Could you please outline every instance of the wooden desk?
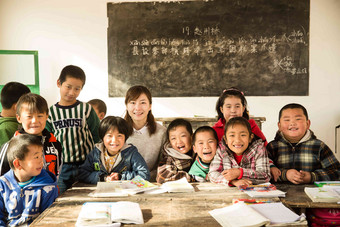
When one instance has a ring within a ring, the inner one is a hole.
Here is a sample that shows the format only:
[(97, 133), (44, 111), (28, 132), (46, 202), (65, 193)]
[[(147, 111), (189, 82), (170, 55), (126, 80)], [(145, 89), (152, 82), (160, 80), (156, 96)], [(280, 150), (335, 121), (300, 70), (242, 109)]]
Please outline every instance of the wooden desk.
[[(226, 186), (209, 183), (192, 183), (195, 189), (195, 193), (166, 193), (155, 195), (151, 195), (143, 194), (126, 197), (102, 198), (92, 198), (87, 195), (95, 189), (95, 186), (91, 185), (78, 184), (64, 193), (47, 209), (33, 222), (31, 226), (74, 226), (83, 203), (89, 201), (130, 201), (139, 203), (143, 213), (144, 221), (146, 226), (220, 226), (207, 211), (231, 205), (233, 198), (249, 198), (246, 194), (240, 191), (236, 188), (226, 188)], [(285, 205), (291, 208), (320, 208), (329, 207), (340, 208), (340, 204), (318, 203), (313, 203), (304, 192), (303, 190), (306, 185), (276, 185), (279, 189), (287, 192), (286, 198), (280, 198)], [(291, 226), (307, 226), (305, 222)], [(280, 201), (277, 197), (272, 201)], [(132, 225), (123, 225), (126, 226), (134, 226)]]

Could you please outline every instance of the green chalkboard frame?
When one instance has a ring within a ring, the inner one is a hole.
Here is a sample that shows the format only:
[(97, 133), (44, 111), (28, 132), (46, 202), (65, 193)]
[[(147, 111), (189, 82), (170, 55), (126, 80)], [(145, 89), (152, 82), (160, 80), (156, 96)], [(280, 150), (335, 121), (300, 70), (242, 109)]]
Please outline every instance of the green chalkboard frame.
[[(39, 66), (38, 55), (38, 51), (34, 50), (0, 50), (0, 55), (32, 55), (34, 59), (34, 84), (26, 84), (30, 89), (32, 93), (40, 94), (39, 74)], [(0, 84), (0, 93), (1, 91), (5, 84)], [(2, 108), (0, 104), (0, 112)]]
[[(38, 51), (19, 50), (0, 50), (0, 55), (33, 55), (34, 59), (34, 74), (35, 79), (34, 80), (34, 84), (27, 84), (33, 94), (34, 93), (38, 94), (40, 93), (39, 76), (39, 70), (38, 55)], [(0, 84), (0, 90), (3, 88), (4, 84)], [(19, 80), (18, 82), (20, 82)]]

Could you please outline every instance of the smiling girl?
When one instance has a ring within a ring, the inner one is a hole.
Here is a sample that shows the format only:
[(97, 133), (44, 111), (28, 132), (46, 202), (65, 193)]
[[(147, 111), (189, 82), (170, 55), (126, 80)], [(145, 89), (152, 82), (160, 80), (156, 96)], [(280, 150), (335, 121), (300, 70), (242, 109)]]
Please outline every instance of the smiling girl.
[(230, 186), (237, 186), (263, 183), (270, 181), (270, 172), (268, 158), (266, 149), (262, 140), (260, 139), (255, 140), (249, 123), (244, 117), (236, 117), (229, 120), (225, 127), (225, 133), (214, 158), (210, 165), (209, 174), (210, 181), (216, 183), (228, 184)]
[(163, 183), (167, 181), (171, 181), (180, 179), (184, 177), (190, 182), (191, 178), (188, 172), (193, 161), (193, 154), (191, 137), (192, 135), (192, 128), (191, 123), (183, 119), (176, 119), (170, 123), (167, 129), (167, 140), (163, 147), (161, 155), (161, 159), (158, 167), (157, 182), (159, 183)]

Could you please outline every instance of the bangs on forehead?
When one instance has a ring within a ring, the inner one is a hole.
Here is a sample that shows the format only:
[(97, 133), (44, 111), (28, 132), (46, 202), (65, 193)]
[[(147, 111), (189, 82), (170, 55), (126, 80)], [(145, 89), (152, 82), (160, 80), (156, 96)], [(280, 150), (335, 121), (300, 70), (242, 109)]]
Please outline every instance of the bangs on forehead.
[(225, 135), (226, 133), (227, 132), (229, 128), (233, 128), (238, 125), (244, 126), (247, 130), (249, 134), (252, 134), (251, 127), (249, 123), (245, 118), (241, 117), (237, 117), (230, 119), (225, 126)]
[(140, 95), (145, 94), (147, 98), (151, 105), (152, 101), (152, 97), (150, 92), (146, 87), (142, 86), (134, 86), (129, 89), (126, 95), (125, 101), (125, 105), (126, 104), (131, 101), (137, 100), (140, 96)]
[(37, 105), (37, 103), (23, 103), (20, 108), (20, 111), (25, 110), (26, 110), (30, 113), (45, 113), (45, 111), (43, 107)]

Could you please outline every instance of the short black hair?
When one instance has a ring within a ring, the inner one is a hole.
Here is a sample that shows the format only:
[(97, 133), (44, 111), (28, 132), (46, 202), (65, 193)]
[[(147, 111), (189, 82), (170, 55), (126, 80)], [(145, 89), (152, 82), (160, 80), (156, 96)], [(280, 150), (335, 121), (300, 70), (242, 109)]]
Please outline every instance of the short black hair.
[(29, 112), (34, 113), (34, 112), (41, 113), (46, 113), (48, 116), (49, 110), (48, 105), (45, 99), (41, 96), (37, 94), (31, 93), (27, 93), (29, 94), (24, 94), (24, 95), (20, 97), (17, 103), (17, 111), (16, 113), (21, 117), (22, 105), (27, 105)]
[(171, 122), (167, 128), (166, 134), (167, 138), (166, 136), (166, 141), (169, 142), (169, 137), (170, 131), (174, 129), (179, 126), (184, 126), (189, 133), (191, 137), (193, 134), (193, 132), (192, 127), (190, 122), (184, 119), (180, 118), (179, 118), (177, 119), (176, 119)]
[(123, 118), (114, 116), (106, 116), (101, 122), (99, 126), (99, 136), (101, 140), (103, 140), (105, 135), (109, 130), (113, 129), (117, 129), (119, 133), (121, 133), (125, 135), (125, 141), (132, 135), (133, 131), (133, 129)]
[(105, 115), (107, 111), (107, 107), (105, 103), (105, 102), (99, 99), (93, 99), (87, 102), (92, 106), (95, 106), (101, 114), (103, 112)]
[(251, 128), (251, 126), (248, 120), (243, 117), (235, 117), (233, 118), (232, 118), (227, 122), (225, 126), (224, 131), (225, 137), (226, 135), (227, 129), (230, 127), (234, 127), (234, 125), (242, 125), (246, 127), (249, 133), (249, 135), (252, 135), (253, 134)]
[(38, 136), (29, 134), (19, 134), (21, 135), (14, 136), (9, 142), (7, 152), (7, 159), (10, 167), (14, 170), (15, 168), (13, 164), (14, 159), (24, 160), (26, 156), (29, 151), (29, 146), (35, 145), (38, 146), (43, 147), (41, 140)]
[(1, 93), (1, 104), (3, 109), (10, 109), (19, 99), (23, 94), (30, 93), (30, 89), (25, 85), (21, 83), (17, 82), (9, 82), (2, 88)]
[(201, 132), (212, 132), (214, 137), (218, 144), (219, 141), (218, 138), (216, 131), (211, 127), (209, 126), (202, 126), (198, 128), (197, 128), (194, 133), (192, 137), (192, 144), (195, 144), (196, 139), (196, 135)]
[(84, 87), (86, 80), (86, 76), (84, 72), (80, 67), (72, 65), (68, 65), (63, 68), (60, 75), (58, 79), (60, 83), (61, 84), (66, 81), (67, 77), (75, 78), (76, 79), (80, 79), (83, 83), (83, 87)]
[(308, 116), (308, 114), (306, 108), (300, 104), (294, 103), (292, 103), (288, 104), (281, 108), (280, 112), (279, 113), (279, 122), (282, 116), (282, 112), (287, 109), (301, 109), (303, 112), (307, 120), (309, 119)]

